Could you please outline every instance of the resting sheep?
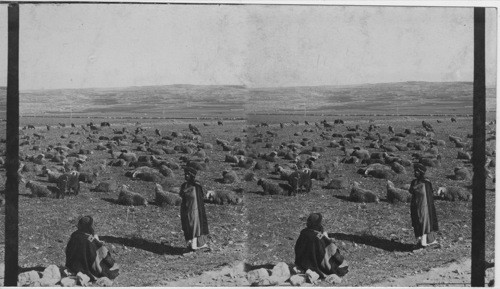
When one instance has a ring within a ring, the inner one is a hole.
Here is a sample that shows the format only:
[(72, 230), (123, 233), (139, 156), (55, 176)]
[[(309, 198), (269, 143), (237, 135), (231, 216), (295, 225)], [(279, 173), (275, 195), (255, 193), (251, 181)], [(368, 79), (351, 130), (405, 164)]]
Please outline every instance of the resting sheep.
[(261, 186), (263, 189), (264, 196), (265, 195), (284, 195), (284, 192), (282, 188), (277, 184), (265, 179), (259, 179), (257, 183), (257, 185)]
[(126, 185), (122, 185), (122, 187), (117, 200), (118, 203), (123, 205), (134, 206), (140, 206), (142, 205), (147, 206), (147, 200), (141, 195), (137, 193), (130, 191)]
[(328, 176), (330, 172), (329, 170), (312, 170), (310, 174), (310, 178), (313, 179), (320, 181), (324, 181)]
[(238, 181), (238, 177), (236, 173), (237, 172), (231, 171), (223, 171), (222, 175), (223, 177), (223, 183), (228, 184), (230, 184)]
[(93, 173), (85, 172), (81, 172), (79, 175), (79, 181), (86, 183), (91, 184), (95, 181), (98, 175), (98, 173), (94, 172)]
[(31, 192), (31, 196), (34, 197), (46, 197), (51, 195), (51, 191), (46, 187), (40, 184), (29, 181), (26, 184), (26, 188), (29, 188)]
[(155, 201), (157, 205), (161, 206), (172, 205), (176, 206), (180, 206), (181, 202), (182, 202), (182, 198), (177, 194), (166, 191), (164, 191), (161, 185), (157, 183), (156, 185), (155, 183)]
[(368, 166), (364, 172), (365, 175), (370, 176), (377, 178), (384, 179), (388, 179), (394, 176), (395, 173), (394, 173), (390, 167), (384, 165), (378, 164), (372, 164)]
[(290, 169), (286, 169), (281, 166), (277, 164), (276, 166), (275, 164), (275, 172), (276, 172), (280, 175), (280, 179), (283, 180), (288, 180), (292, 173), (293, 175), (294, 171), (295, 170)]
[(324, 187), (327, 189), (343, 189), (348, 187), (348, 184), (346, 180), (342, 178), (334, 178)]
[(464, 167), (458, 168), (458, 167), (454, 169), (454, 176), (455, 180), (469, 180), (472, 178), (471, 175), (470, 171), (466, 168)]
[(435, 196), (443, 200), (452, 201), (471, 201), (472, 199), (472, 195), (470, 192), (463, 188), (459, 187), (439, 187)]
[(219, 191), (208, 190), (206, 194), (205, 199), (212, 203), (219, 204), (219, 205), (230, 204), (236, 205), (242, 203), (242, 199), (240, 197), (239, 198), (235, 192), (227, 190), (217, 190)]
[(379, 197), (373, 192), (372, 191), (360, 188), (358, 182), (354, 182), (350, 193), (350, 197), (351, 201), (356, 202), (364, 202), (362, 203), (374, 202), (379, 203)]
[(62, 173), (55, 171), (53, 171), (47, 168), (48, 167), (43, 167), (43, 172), (48, 178), (48, 182), (51, 183), (57, 183), (57, 181), (62, 174)]
[(393, 183), (389, 180), (387, 180), (387, 200), (392, 203), (403, 202), (401, 203), (406, 203), (410, 202), (411, 198), (411, 195), (408, 190), (400, 189), (395, 187)]
[(97, 192), (110, 192), (115, 191), (117, 187), (115, 182), (100, 182), (96, 187), (92, 189), (92, 191)]
[(163, 175), (158, 171), (154, 169), (147, 167), (141, 167), (131, 173), (131, 177), (135, 179), (139, 179), (143, 181), (150, 182), (154, 182), (161, 183), (163, 180)]

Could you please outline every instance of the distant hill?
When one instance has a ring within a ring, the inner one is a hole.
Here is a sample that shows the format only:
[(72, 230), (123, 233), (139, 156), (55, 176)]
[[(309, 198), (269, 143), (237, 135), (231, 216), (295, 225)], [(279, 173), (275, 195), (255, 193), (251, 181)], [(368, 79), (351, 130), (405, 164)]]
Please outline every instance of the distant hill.
[[(278, 110), (312, 112), (334, 112), (338, 114), (421, 114), (472, 114), (473, 82), (413, 82), (369, 84), (362, 85), (299, 87), (251, 89), (250, 94), (250, 99), (247, 103), (247, 111), (258, 112)], [(487, 89), (487, 95), (489, 104), (488, 109), (496, 110), (495, 89)]]
[[(270, 88), (248, 88), (240, 86), (172, 85), (117, 88), (68, 89), (29, 91), (21, 92), (21, 115), (62, 114), (100, 115), (117, 116), (140, 115), (172, 117), (187, 116), (243, 116), (247, 113), (303, 113), (370, 114), (429, 114), (472, 114), (472, 94), (473, 84), (469, 82), (447, 82), (443, 83), (423, 82), (402, 82), (400, 83), (388, 83), (340, 86), (282, 87)], [(495, 88), (488, 88), (487, 93), (489, 110), (496, 110)], [(4, 94), (6, 90), (0, 90), (0, 95)]]

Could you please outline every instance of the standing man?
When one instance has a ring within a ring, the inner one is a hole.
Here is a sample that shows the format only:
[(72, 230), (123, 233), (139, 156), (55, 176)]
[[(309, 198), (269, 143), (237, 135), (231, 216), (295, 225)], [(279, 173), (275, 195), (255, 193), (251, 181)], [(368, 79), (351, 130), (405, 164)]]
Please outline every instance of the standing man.
[(414, 174), (416, 179), (412, 181), (409, 192), (410, 192), (412, 196), (410, 205), (412, 225), (414, 229), (415, 236), (417, 239), (417, 246), (427, 247), (428, 245), (432, 245), (437, 243), (435, 234), (433, 233), (439, 230), (437, 217), (434, 202), (433, 191), (432, 186), (429, 180), (425, 178), (426, 167), (419, 163), (414, 163)]
[(207, 219), (204, 204), (204, 195), (202, 187), (196, 180), (197, 170), (191, 167), (186, 166), (184, 169), (185, 181), (181, 186), (180, 191), (180, 195), (182, 199), (180, 211), (182, 227), (187, 245), (189, 249), (194, 250), (209, 247), (207, 246), (209, 232)]

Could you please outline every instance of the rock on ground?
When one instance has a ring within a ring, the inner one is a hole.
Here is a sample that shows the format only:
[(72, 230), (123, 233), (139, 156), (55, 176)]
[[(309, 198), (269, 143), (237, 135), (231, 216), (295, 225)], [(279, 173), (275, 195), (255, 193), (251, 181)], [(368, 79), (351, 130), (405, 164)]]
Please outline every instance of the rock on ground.
[(18, 275), (18, 285), (21, 286), (40, 286), (40, 276), (38, 272), (33, 270), (32, 271), (24, 272)]
[(271, 276), (274, 277), (272, 278), (278, 281), (278, 283), (282, 283), (288, 280), (290, 277), (291, 276), (289, 268), (287, 264), (283, 262), (281, 262), (274, 266), (273, 270), (272, 268), (272, 272)]
[(330, 274), (332, 275), (328, 275), (325, 279), (325, 281), (331, 284), (340, 284), (342, 280), (339, 276), (335, 274)]
[(97, 279), (96, 284), (96, 286), (103, 287), (111, 287), (113, 285), (113, 281), (106, 277), (102, 277), (102, 278)]
[(83, 273), (79, 272), (76, 276), (78, 281), (78, 284), (82, 286), (87, 286), (90, 280), (90, 277)]
[(61, 281), (61, 286), (64, 287), (75, 287), (77, 283), (77, 282), (76, 278), (72, 277), (63, 277)]
[(263, 268), (258, 269), (247, 272), (247, 278), (250, 284), (258, 284), (260, 280), (268, 279), (269, 275), (268, 270)]
[(290, 279), (290, 284), (293, 286), (300, 286), (306, 282), (306, 277), (302, 275), (293, 275)]

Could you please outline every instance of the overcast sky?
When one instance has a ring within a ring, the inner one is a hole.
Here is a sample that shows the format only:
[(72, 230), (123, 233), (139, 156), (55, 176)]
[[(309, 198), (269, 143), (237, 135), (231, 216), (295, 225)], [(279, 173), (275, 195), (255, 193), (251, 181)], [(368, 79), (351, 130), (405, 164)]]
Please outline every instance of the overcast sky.
[[(188, 84), (244, 85), (251, 87), (332, 85), (411, 81), (473, 81), (473, 8), (401, 7), (306, 6), (258, 5), (115, 5), (93, 4), (89, 5), (44, 5), (21, 5), (20, 44), (20, 90), (63, 88), (142, 86), (147, 85)], [(487, 85), (496, 83), (496, 10), (487, 9)], [(7, 5), (0, 5), (0, 40), (0, 68), (0, 85), (6, 85), (7, 45)]]

